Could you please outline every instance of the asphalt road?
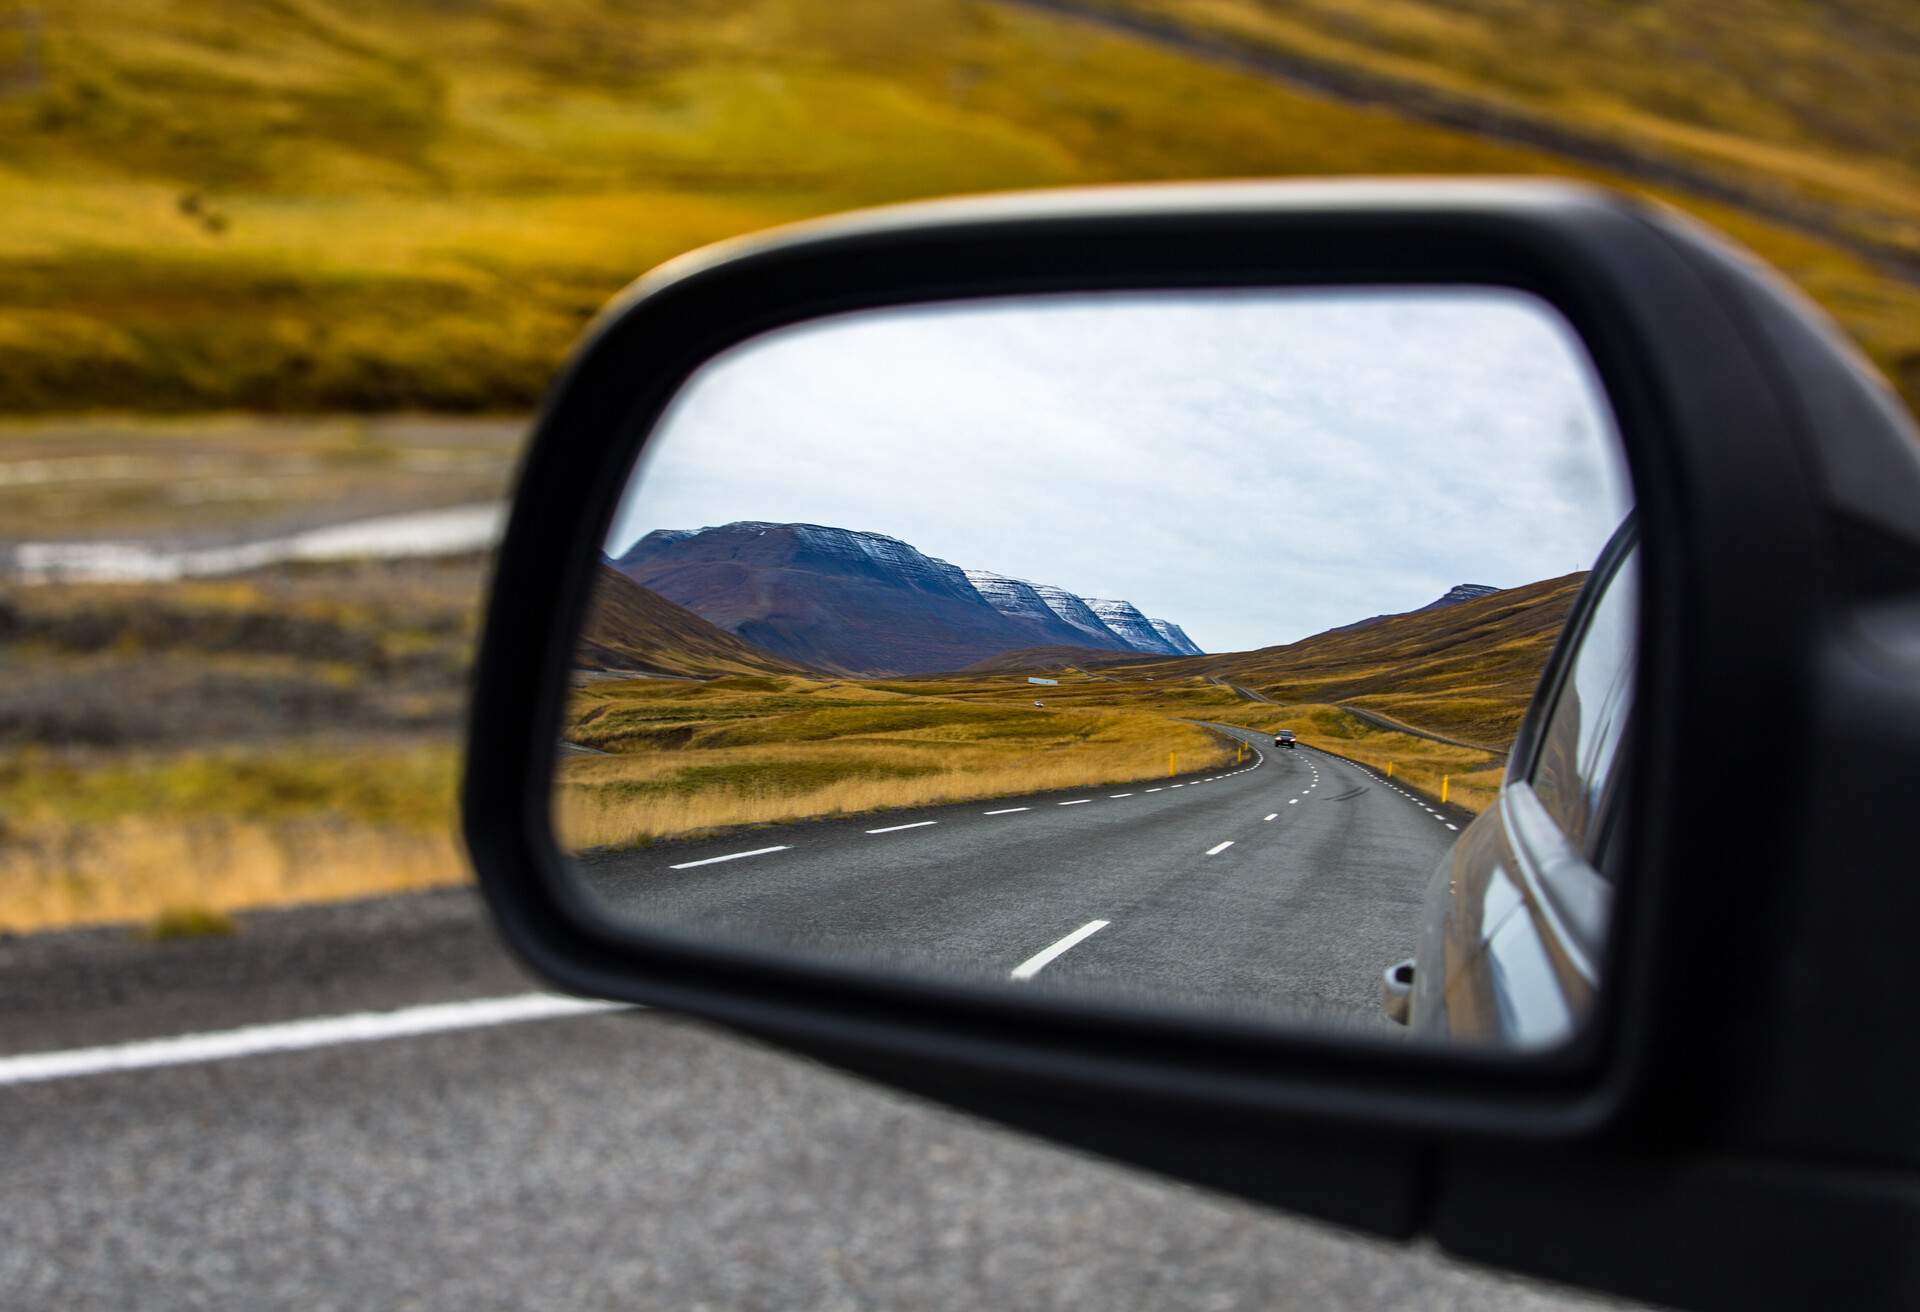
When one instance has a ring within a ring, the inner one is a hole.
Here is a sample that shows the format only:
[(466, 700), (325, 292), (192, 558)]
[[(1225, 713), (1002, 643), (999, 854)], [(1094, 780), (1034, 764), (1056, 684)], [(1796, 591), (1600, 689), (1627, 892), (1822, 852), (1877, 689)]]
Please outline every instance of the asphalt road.
[(1399, 1035), (1379, 1010), (1379, 972), (1414, 951), (1424, 887), (1468, 816), (1426, 802), (1351, 762), (1304, 747), (1281, 751), (1266, 734), (1218, 724), (1214, 729), (1250, 745), (1245, 762), (1207, 774), (753, 830), (721, 838), (583, 858), (576, 867), (616, 914), (641, 922), (764, 946), (961, 977)]
[(460, 891), (246, 916), (236, 937), (153, 944), (110, 930), (0, 940), (0, 1308), (600, 1309), (1098, 1308), (1103, 1309), (1542, 1309), (1606, 1304), (1462, 1267), (1429, 1250), (1376, 1242), (1207, 1195), (1005, 1133), (660, 1013), (632, 1012), (498, 1026), (29, 1083), (12, 1082), (4, 1056), (522, 993), (536, 986), (500, 951), (470, 892)]

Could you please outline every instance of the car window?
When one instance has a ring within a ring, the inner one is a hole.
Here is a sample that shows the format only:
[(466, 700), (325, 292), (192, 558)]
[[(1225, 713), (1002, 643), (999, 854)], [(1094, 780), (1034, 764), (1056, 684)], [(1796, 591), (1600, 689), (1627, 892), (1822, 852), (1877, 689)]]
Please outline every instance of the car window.
[(1531, 783), (1539, 800), (1574, 845), (1591, 857), (1603, 840), (1632, 702), (1638, 601), (1637, 546), (1620, 558), (1597, 603), (1589, 613), (1569, 677), (1564, 681), (1551, 711)]

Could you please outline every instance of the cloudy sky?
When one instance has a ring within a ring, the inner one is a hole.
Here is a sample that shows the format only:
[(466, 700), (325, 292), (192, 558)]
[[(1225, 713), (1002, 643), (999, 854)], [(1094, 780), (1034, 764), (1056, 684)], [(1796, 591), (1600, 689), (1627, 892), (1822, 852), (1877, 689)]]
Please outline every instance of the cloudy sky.
[(1514, 292), (1463, 291), (1256, 291), (1087, 295), (868, 312), (779, 331), (709, 364), (671, 409), (620, 509), (607, 548), (614, 555), (652, 528), (695, 528), (738, 520), (799, 521), (887, 533), (953, 563), (1132, 602), (1148, 615), (1177, 622), (1207, 651), (1240, 650), (1284, 642), (1371, 615), (1417, 608), (1461, 582), (1512, 586), (1587, 568), (1631, 502), (1611, 417), (1579, 341), (1551, 309)]

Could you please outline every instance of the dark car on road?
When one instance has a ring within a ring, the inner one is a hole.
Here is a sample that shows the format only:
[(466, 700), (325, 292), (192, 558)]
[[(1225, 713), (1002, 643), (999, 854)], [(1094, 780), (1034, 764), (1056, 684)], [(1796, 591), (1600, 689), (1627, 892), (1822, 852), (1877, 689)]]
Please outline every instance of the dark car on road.
[(1281, 730), (1274, 733), (1274, 747), (1292, 749), (1296, 745), (1294, 732), (1288, 730)]

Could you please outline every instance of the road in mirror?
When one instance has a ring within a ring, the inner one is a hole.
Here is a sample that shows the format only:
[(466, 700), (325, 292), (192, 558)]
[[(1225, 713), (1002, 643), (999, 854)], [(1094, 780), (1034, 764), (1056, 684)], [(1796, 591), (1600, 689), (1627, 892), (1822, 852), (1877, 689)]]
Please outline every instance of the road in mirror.
[[(695, 376), (650, 440), (605, 542), (558, 744), (554, 822), (570, 870), (612, 915), (655, 930), (923, 976), (1394, 1037), (1409, 1031), (1523, 1045), (1563, 1040), (1590, 1002), (1618, 847), (1611, 770), (1631, 707), (1631, 495), (1607, 403), (1578, 339), (1550, 307), (1504, 289), (1382, 289), (1030, 297), (868, 312), (776, 332), (724, 355)], [(1553, 789), (1532, 790), (1532, 764), (1508, 759), (1549, 655), (1589, 578), (1614, 583), (1582, 675), (1564, 681)]]

